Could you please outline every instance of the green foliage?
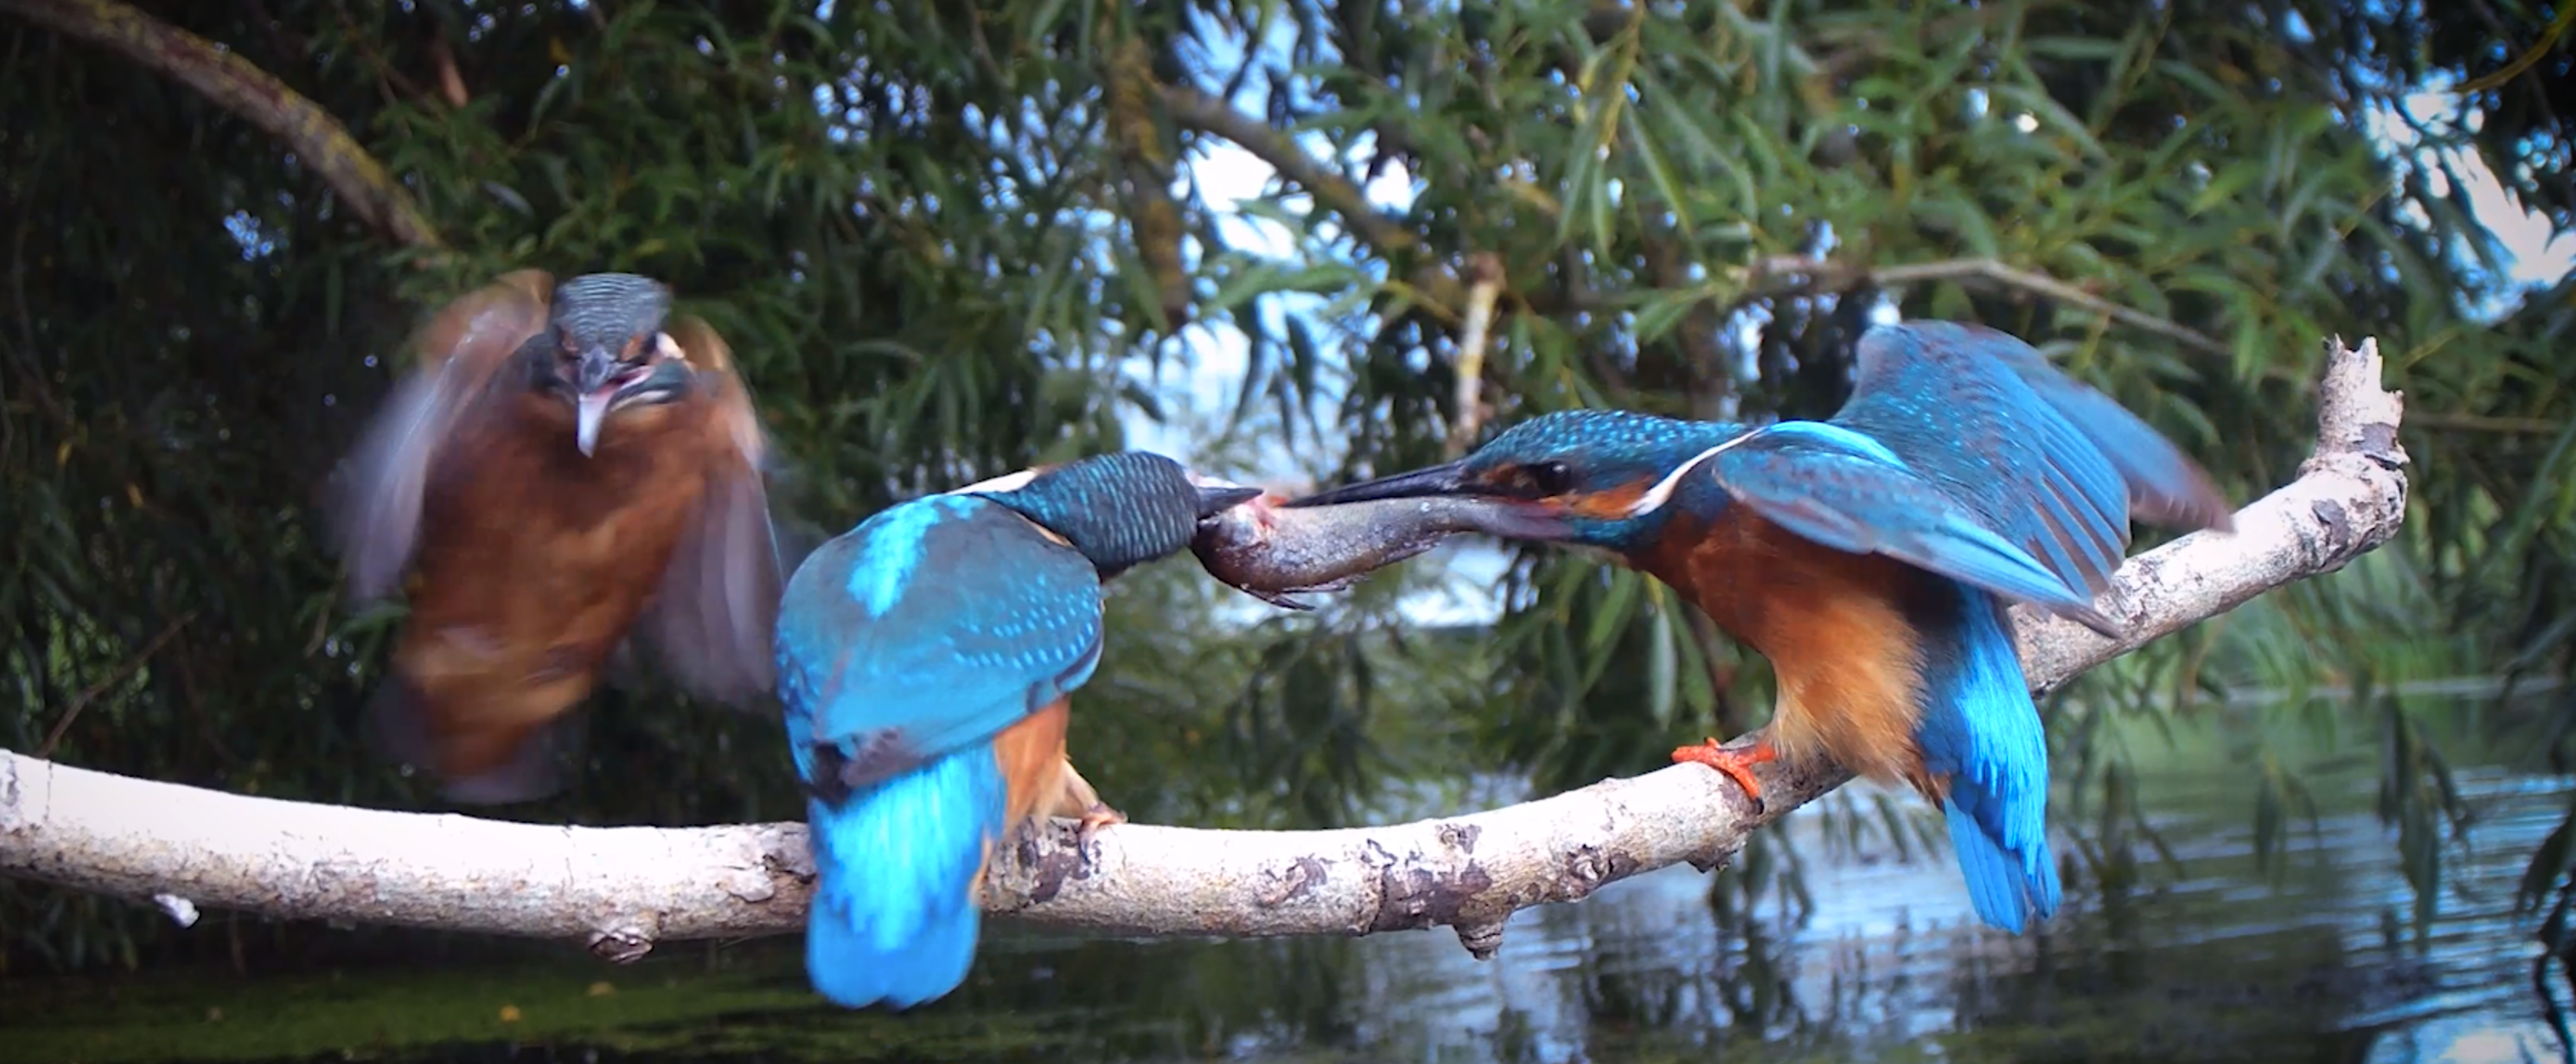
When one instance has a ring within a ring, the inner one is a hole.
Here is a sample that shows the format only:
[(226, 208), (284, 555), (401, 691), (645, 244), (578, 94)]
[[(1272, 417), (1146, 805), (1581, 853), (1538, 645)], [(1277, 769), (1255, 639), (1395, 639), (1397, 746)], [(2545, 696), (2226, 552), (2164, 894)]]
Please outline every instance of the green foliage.
[[(1240, 330), (1252, 362), (1209, 462), (1273, 437), (1337, 475), (1435, 461), (1452, 423), (1466, 255), (1495, 255), (1506, 278), (1482, 382), (1491, 427), (1537, 411), (1603, 404), (1708, 417), (1822, 416), (1842, 399), (1852, 341), (1882, 298), (1913, 316), (1973, 318), (2026, 335), (2201, 455), (2239, 499), (2286, 481), (2305, 452), (2319, 339), (2376, 335), (2408, 400), (2416, 509), (2398, 547), (2097, 671), (2049, 709), (2089, 869), (2116, 877), (2155, 842), (2129, 798), (2141, 784), (2119, 719), (2233, 704), (2257, 686), (2292, 696), (2237, 718), (2253, 816), (2271, 841), (2301, 818), (2300, 759), (2374, 747), (2387, 769), (2385, 809), (2430, 900), (2450, 803), (2439, 746), (2377, 695), (2406, 680), (2476, 671), (2546, 680), (2576, 657), (2576, 416), (2563, 359), (2576, 293), (2568, 284), (2489, 322), (2464, 294), (2494, 292), (2493, 248), (2435, 155), (2389, 156), (2364, 135), (2373, 115), (2437, 73), (2497, 72), (2496, 39), (2538, 40), (2538, 11), (2321, 5), (1818, 2), (1107, 5), (1099, 2), (415, 5), (156, 2), (145, 9), (273, 73), (346, 124), (420, 203), (448, 250), (395, 247), (259, 127), (119, 55), (0, 19), (0, 156), (7, 275), (0, 289), (0, 486), (17, 530), (0, 578), (0, 673), (19, 695), (0, 742), (111, 770), (279, 796), (416, 808), (428, 795), (359, 747), (352, 724), (400, 611), (347, 614), (310, 507), (426, 308), (506, 268), (635, 269), (666, 278), (733, 343), (781, 450), (777, 501), (808, 544), (892, 501), (1024, 464), (1120, 445), (1122, 414), (1163, 412), (1152, 387), (1194, 330)], [(1143, 818), (1251, 826), (1338, 824), (1437, 799), (1416, 781), (1525, 777), (1544, 792), (1655, 766), (1673, 745), (1760, 723), (1769, 670), (1652, 582), (1553, 552), (1524, 551), (1504, 581), (1509, 613), (1494, 634), (1405, 631), (1391, 573), (1314, 614), (1214, 624), (1244, 601), (1173, 564), (1121, 581), (1108, 660), (1086, 695), (1073, 749), (1112, 802)], [(569, 796), (507, 815), (594, 823), (795, 816), (773, 725), (643, 689), (596, 700), (584, 773)], [(2423, 146), (2477, 151), (2524, 201), (2570, 229), (2567, 48), (2417, 128)], [(140, 909), (0, 885), (11, 963), (134, 963), (159, 926)], [(1213, 202), (1177, 161), (1234, 139), (1295, 178), (1241, 204)], [(2576, 698), (2494, 713), (2560, 762), (2576, 750)], [(1898, 804), (1836, 799), (1837, 837), (1923, 841)], [(1795, 894), (1797, 854), (1783, 843), (1743, 884)], [(1394, 214), (1363, 213), (1358, 189), (1394, 175), (1410, 194)], [(2349, 687), (2369, 720), (2316, 711), (2307, 684)], [(2537, 898), (2563, 873), (2564, 845), (2535, 865)], [(1288, 235), (1285, 251), (1241, 240), (1248, 221)]]

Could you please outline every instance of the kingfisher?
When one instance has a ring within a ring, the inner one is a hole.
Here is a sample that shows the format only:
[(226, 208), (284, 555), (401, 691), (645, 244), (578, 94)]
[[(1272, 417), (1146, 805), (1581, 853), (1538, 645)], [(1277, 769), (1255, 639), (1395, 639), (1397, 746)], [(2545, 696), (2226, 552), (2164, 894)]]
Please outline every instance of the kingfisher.
[(766, 439), (728, 345), (702, 318), (673, 312), (670, 289), (649, 277), (614, 272), (557, 279), (542, 270), (519, 270), (440, 307), (410, 342), (414, 355), (334, 486), (332, 534), (347, 570), (347, 591), (360, 602), (390, 595), (408, 568), (410, 615), (367, 713), (370, 738), (384, 752), (434, 771), (448, 800), (472, 805), (533, 800), (560, 788), (555, 723), (584, 700), (640, 634), (656, 653), (651, 660), (689, 691), (750, 711), (772, 687), (770, 635), (781, 580), (762, 469)]
[(1674, 750), (1673, 761), (1701, 763), (1730, 777), (1761, 808), (1754, 764), (1823, 756), (1881, 783), (1909, 785), (1941, 808), (1976, 912), (1984, 924), (2016, 934), (2055, 913), (2062, 891), (2046, 835), (2047, 751), (2043, 726), (2021, 670), (2006, 603), (2026, 602), (2116, 638), (2120, 626), (2096, 606), (2129, 545), (2131, 517), (2177, 529), (2231, 529), (2230, 508), (2210, 477), (2171, 442), (2108, 396), (2063, 374), (2023, 340), (1981, 325), (1928, 321), (1876, 326), (1857, 342), (1855, 390), (1833, 417), (1753, 426), (1605, 410), (1556, 411), (1513, 425), (1461, 460), (1331, 489), (1286, 504), (1302, 507), (1404, 497), (1463, 496), (1530, 508), (1535, 536), (1607, 554), (1662, 581), (1773, 665), (1778, 688), (1771, 729), (1744, 749), (1707, 742)]
[(1085, 834), (1121, 821), (1065, 756), (1069, 696), (1092, 676), (1103, 649), (1102, 587), (1119, 572), (1188, 549), (1199, 522), (1262, 493), (1193, 473), (1167, 456), (1121, 451), (1023, 471), (889, 507), (813, 551), (788, 580), (774, 638), (779, 691), (793, 764), (807, 792), (809, 839), (817, 873), (806, 938), (808, 977), (817, 991), (840, 1006), (908, 1008), (946, 995), (964, 980), (974, 954), (981, 920), (975, 897), (995, 846), (1040, 815), (1080, 818)]

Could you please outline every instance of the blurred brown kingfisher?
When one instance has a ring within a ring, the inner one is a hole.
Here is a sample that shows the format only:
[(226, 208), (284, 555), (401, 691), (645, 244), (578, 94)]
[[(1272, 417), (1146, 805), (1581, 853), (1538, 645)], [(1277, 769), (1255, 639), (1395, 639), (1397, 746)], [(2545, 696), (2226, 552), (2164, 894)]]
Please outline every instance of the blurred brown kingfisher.
[(355, 598), (384, 597), (410, 564), (410, 615), (368, 714), (373, 742), (393, 756), (437, 773), (450, 800), (480, 804), (532, 800), (559, 789), (554, 724), (587, 697), (631, 635), (642, 635), (659, 669), (696, 694), (749, 710), (773, 685), (771, 634), (782, 583), (761, 470), (765, 436), (726, 343), (700, 318), (672, 314), (670, 289), (641, 275), (602, 272), (564, 279), (531, 269), (511, 273), (439, 310), (415, 339), (417, 355), (360, 441), (337, 491), (334, 531)]

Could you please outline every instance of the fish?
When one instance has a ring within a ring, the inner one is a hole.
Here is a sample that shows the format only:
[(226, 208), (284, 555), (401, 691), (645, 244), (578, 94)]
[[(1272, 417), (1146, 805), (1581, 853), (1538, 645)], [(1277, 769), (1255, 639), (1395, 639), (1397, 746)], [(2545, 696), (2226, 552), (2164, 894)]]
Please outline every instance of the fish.
[(1283, 609), (1308, 612), (1315, 606), (1294, 596), (1347, 590), (1371, 573), (1423, 553), (1456, 534), (1471, 533), (1505, 536), (1544, 534), (1560, 520), (1520, 501), (1436, 497), (1288, 508), (1282, 495), (1266, 493), (1200, 520), (1190, 547), (1209, 575), (1243, 593)]

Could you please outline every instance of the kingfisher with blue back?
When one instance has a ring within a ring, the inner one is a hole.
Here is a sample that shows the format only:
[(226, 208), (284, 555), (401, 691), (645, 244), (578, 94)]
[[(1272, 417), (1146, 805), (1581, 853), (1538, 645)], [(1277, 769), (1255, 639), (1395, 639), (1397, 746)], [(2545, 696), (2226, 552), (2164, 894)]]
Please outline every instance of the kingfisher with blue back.
[(2046, 735), (2019, 662), (2006, 601), (2027, 602), (2115, 638), (2121, 628), (2095, 605), (2123, 559), (2133, 517), (2176, 529), (2230, 529), (2230, 508), (2210, 477), (2161, 434), (2106, 395), (2069, 377), (2023, 340), (1990, 328), (1946, 321), (1876, 326), (1858, 341), (1854, 393), (1829, 421), (1785, 420), (1758, 427), (1597, 409), (1549, 413), (1508, 428), (1462, 460), (1324, 491), (1286, 504), (1300, 507), (1408, 497), (1463, 496), (1529, 508), (1545, 538), (1605, 552), (1673, 587), (1732, 637), (1772, 662), (1778, 690), (1769, 734), (1740, 749), (1710, 741), (1673, 752), (1731, 777), (1761, 809), (1754, 764), (1821, 755), (1883, 784), (1907, 783), (1942, 808), (1975, 911), (1985, 924), (2017, 934), (2054, 914), (2063, 894), (2046, 835)]
[(1042, 815), (1079, 818), (1087, 834), (1124, 818), (1103, 803), (1066, 757), (1069, 696), (1092, 676), (1103, 649), (1102, 584), (1123, 571), (1187, 549), (1199, 523), (1261, 492), (1200, 476), (1161, 454), (1121, 451), (1016, 473), (890, 507), (812, 552), (788, 581), (776, 628), (778, 687), (795, 768), (808, 793), (808, 826), (817, 875), (808, 922), (807, 965), (814, 989), (840, 1006), (908, 1008), (944, 996), (965, 980), (981, 924), (976, 897), (992, 853), (1008, 834)]

